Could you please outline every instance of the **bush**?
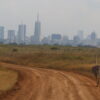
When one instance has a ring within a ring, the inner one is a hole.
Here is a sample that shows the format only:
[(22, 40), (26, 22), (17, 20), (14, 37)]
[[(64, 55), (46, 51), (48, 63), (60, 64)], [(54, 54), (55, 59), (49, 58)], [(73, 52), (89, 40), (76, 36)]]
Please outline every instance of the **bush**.
[(51, 47), (51, 50), (59, 50), (59, 48), (57, 47)]
[(11, 51), (16, 52), (19, 50), (15, 48)]

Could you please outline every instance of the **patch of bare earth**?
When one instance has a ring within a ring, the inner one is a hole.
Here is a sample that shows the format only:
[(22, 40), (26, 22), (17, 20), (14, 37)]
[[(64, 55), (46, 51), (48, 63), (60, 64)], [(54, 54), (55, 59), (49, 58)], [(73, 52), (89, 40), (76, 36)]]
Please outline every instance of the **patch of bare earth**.
[(75, 73), (67, 72), (58, 71), (54, 70), (40, 69), (37, 68), (37, 69), (28, 68), (20, 66), (13, 65), (7, 64), (2, 64), (6, 67), (17, 70), (18, 71), (21, 73), (22, 80), (20, 80), (19, 85), (20, 83), (19, 88), (16, 92), (12, 92), (7, 95), (2, 99), (5, 100), (100, 100), (100, 87), (97, 88), (95, 83), (96, 82), (91, 79), (85, 76), (80, 75)]

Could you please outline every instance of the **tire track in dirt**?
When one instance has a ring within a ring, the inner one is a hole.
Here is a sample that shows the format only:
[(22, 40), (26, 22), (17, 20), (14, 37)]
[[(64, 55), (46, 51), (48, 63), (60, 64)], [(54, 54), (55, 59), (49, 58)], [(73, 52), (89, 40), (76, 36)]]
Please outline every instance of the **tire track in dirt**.
[[(77, 79), (79, 79), (81, 83), (80, 83), (80, 85), (83, 85), (84, 87), (86, 87), (87, 90), (90, 91), (91, 94), (92, 95), (96, 98), (94, 98), (95, 100), (100, 100), (100, 87), (96, 87), (96, 81), (94, 82), (93, 80), (89, 79), (89, 78), (84, 76), (83, 77), (80, 77), (80, 75), (76, 74)], [(74, 74), (70, 74), (75, 76)], [(98, 94), (99, 96), (96, 95)], [(92, 99), (93, 99), (93, 98)]]
[(13, 69), (19, 71), (21, 74), (22, 80), (18, 83), (20, 83), (20, 86), (18, 90), (13, 93), (13, 91), (3, 98), (3, 100), (100, 100), (100, 88), (95, 87), (95, 82), (87, 77), (85, 76), (80, 75), (75, 73), (70, 72), (66, 72), (53, 70), (46, 69), (34, 68), (30, 68), (23, 66), (8, 64), (2, 63), (5, 67)]

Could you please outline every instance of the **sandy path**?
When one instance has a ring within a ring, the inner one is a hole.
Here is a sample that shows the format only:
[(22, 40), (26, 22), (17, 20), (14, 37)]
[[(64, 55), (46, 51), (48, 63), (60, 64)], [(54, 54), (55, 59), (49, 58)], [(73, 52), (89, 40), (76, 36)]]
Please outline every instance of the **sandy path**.
[(1, 63), (3, 64), (3, 66), (17, 70), (21, 73), (22, 77), (22, 80), (20, 82), (20, 88), (18, 90), (13, 93), (13, 92), (6, 96), (5, 96), (3, 100), (100, 100), (100, 87), (95, 87), (95, 82), (87, 77), (78, 74), (67, 72), (58, 71), (54, 70), (38, 69), (36, 69), (28, 68), (20, 66), (8, 64)]

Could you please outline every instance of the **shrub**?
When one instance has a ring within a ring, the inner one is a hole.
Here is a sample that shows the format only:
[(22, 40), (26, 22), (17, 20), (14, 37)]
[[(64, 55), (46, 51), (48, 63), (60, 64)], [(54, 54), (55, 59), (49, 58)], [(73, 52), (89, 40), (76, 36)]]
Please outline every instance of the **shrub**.
[(16, 52), (19, 50), (15, 48), (11, 51)]
[(57, 47), (51, 47), (51, 50), (59, 50), (59, 48)]

